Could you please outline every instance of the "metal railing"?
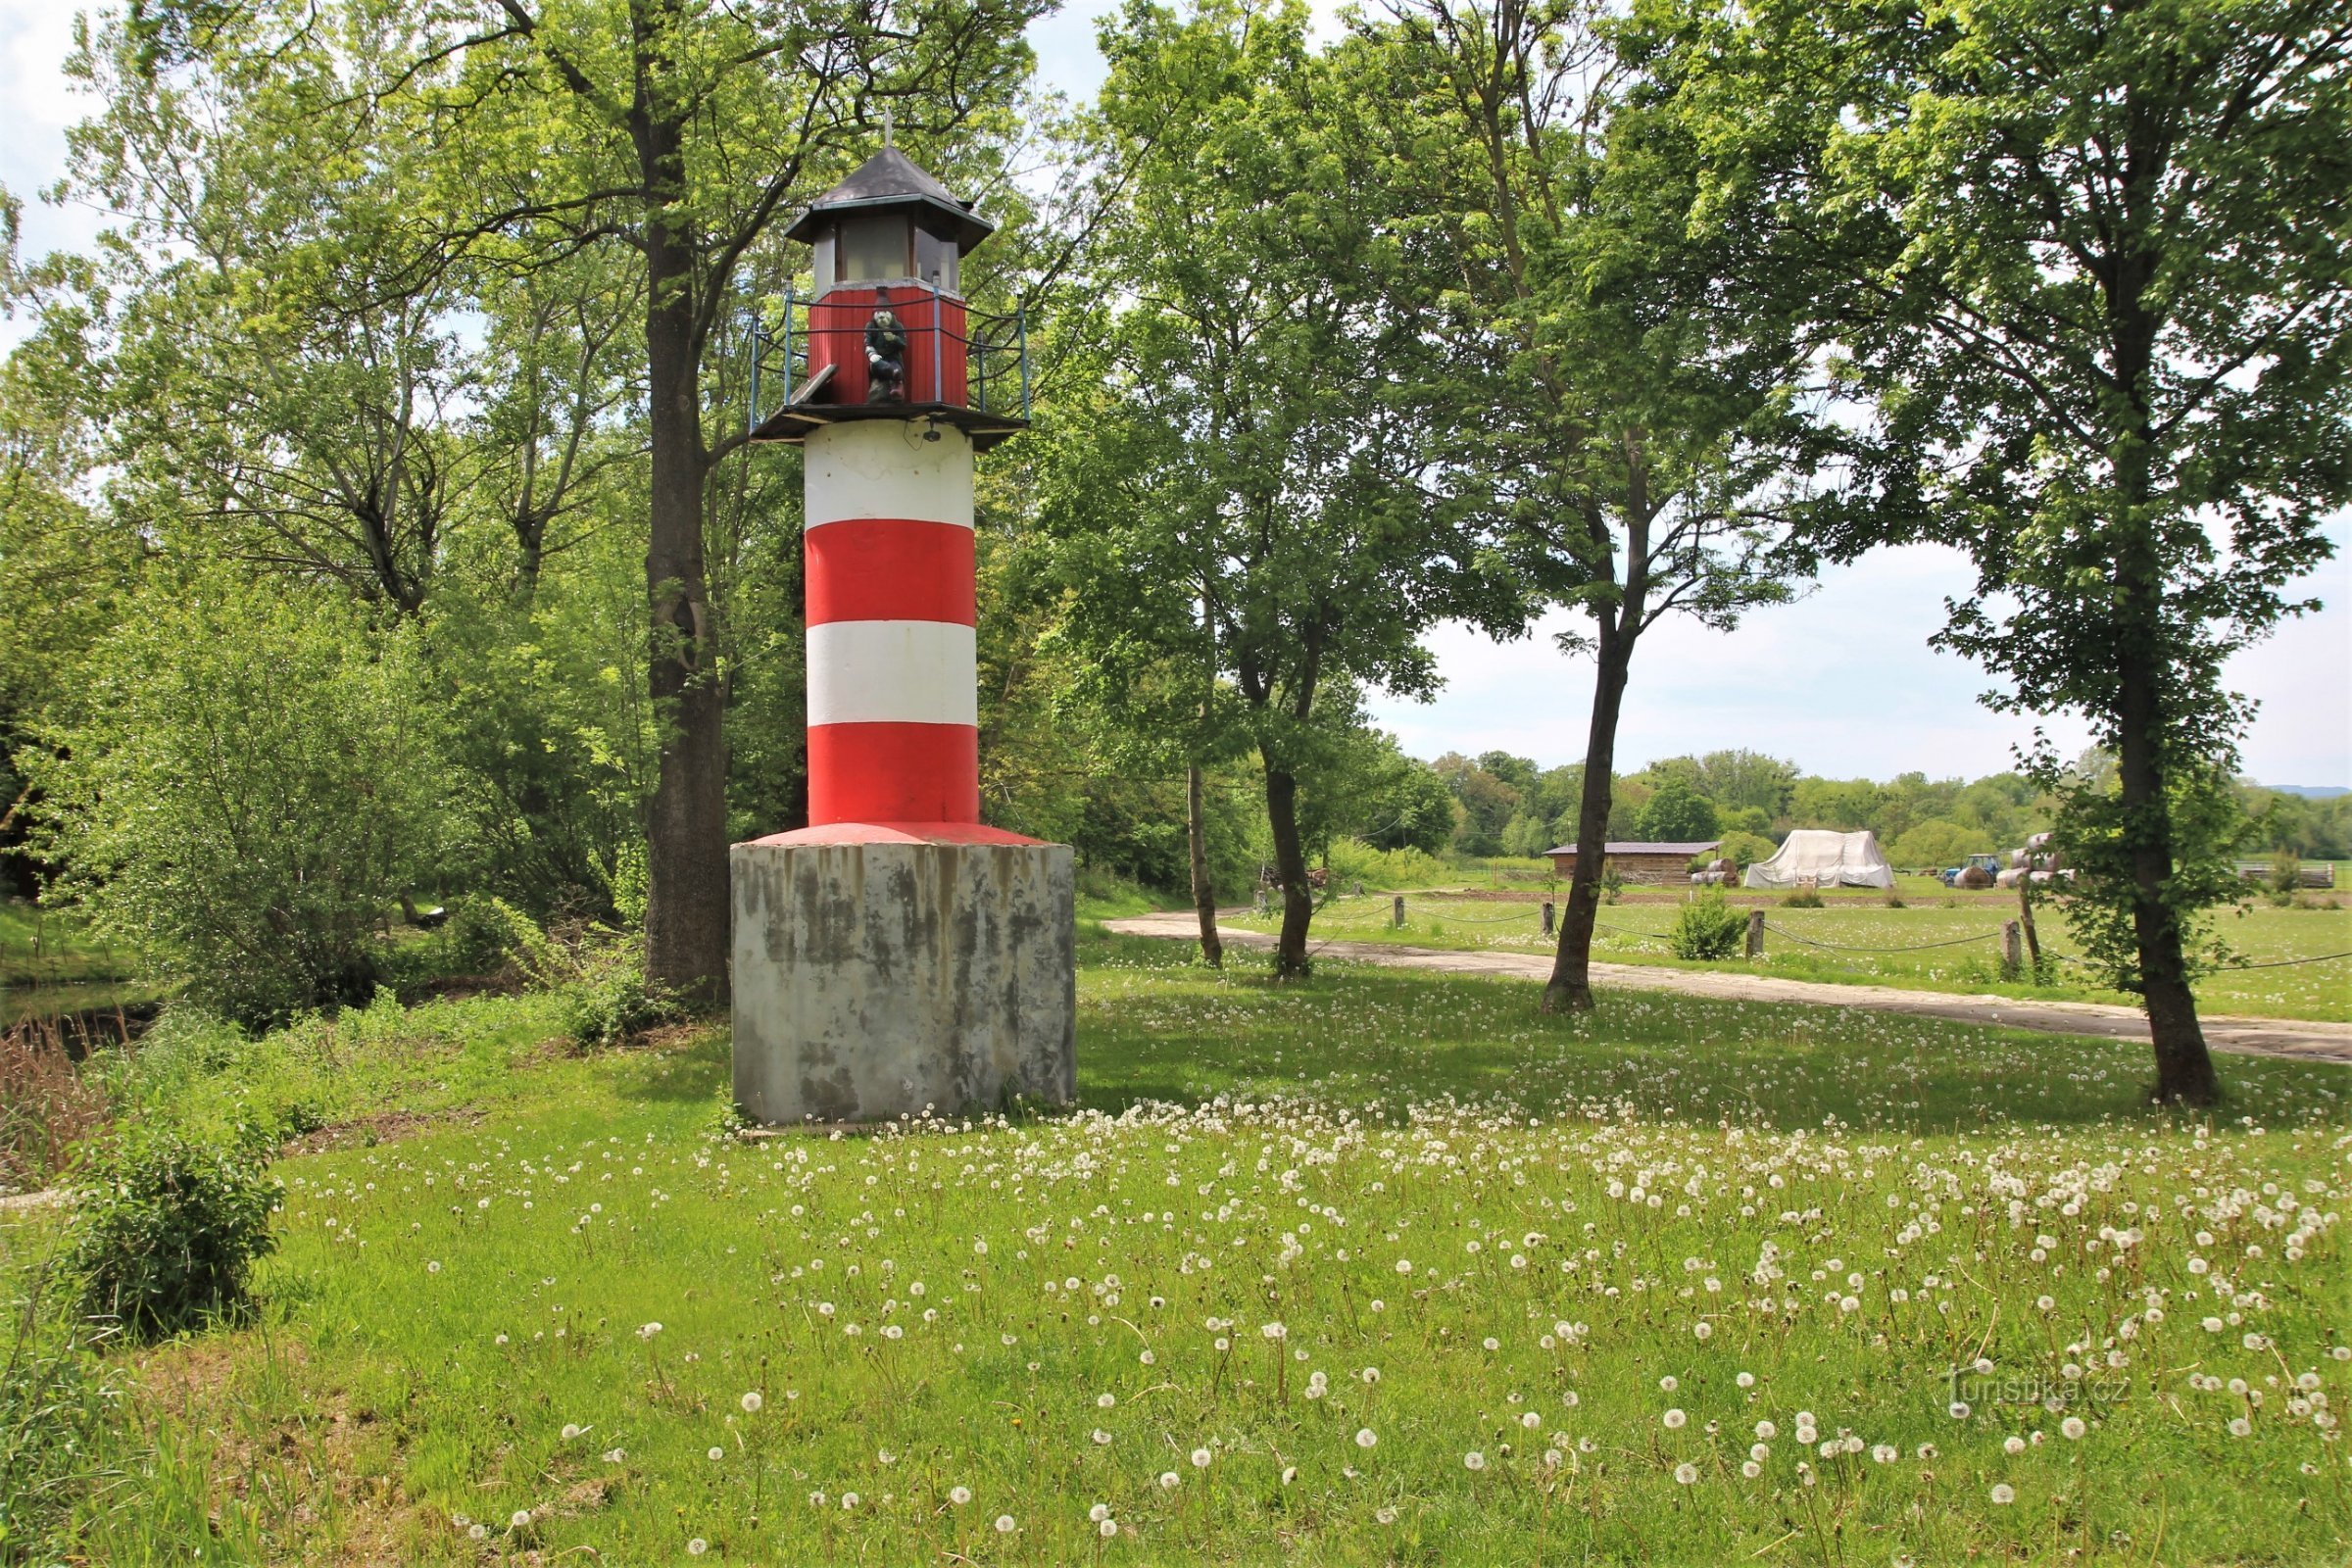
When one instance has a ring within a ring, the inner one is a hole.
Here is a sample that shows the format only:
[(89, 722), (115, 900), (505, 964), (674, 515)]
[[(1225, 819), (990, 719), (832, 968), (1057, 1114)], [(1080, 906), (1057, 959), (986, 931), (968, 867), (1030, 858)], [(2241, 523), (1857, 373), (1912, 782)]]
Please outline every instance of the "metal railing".
[[(1004, 313), (986, 313), (966, 308), (965, 331), (952, 331), (943, 322), (945, 293), (934, 285), (891, 281), (893, 294), (929, 295), (932, 309), (929, 323), (901, 323), (907, 336), (909, 358), (928, 353), (934, 397), (946, 386), (945, 371), (951, 347), (962, 355), (966, 377), (965, 406), (976, 412), (1027, 421), (1031, 416), (1031, 374), (1027, 350), (1025, 301)], [(749, 428), (758, 429), (769, 412), (761, 408), (762, 374), (772, 360), (783, 376), (782, 409), (791, 405), (810, 374), (815, 343), (820, 336), (853, 336), (852, 357), (861, 354), (865, 320), (820, 325), (810, 318), (822, 296), (803, 294), (789, 285), (782, 296), (780, 316), (774, 326), (759, 317), (751, 323), (752, 351), (749, 383)]]

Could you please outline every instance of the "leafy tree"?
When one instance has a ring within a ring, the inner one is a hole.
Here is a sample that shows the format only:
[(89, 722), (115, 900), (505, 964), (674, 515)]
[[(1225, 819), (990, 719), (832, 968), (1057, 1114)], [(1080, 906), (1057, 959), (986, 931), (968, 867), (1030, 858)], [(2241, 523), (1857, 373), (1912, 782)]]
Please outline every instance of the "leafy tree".
[(1488, 856), (1502, 853), (1502, 834), (1509, 821), (1521, 812), (1524, 803), (1520, 790), (1482, 766), (1455, 754), (1446, 754), (1433, 765), (1438, 776), (1446, 783), (1463, 809), (1453, 833), (1452, 846), (1459, 853), (1472, 856)]
[(1393, 303), (1428, 292), (1398, 275), (1416, 263), (1377, 221), (1358, 102), (1337, 93), (1326, 63), (1307, 49), (1303, 7), (1258, 10), (1218, 3), (1186, 20), (1139, 6), (1103, 36), (1111, 73), (1102, 96), (1103, 128), (1133, 172), (1107, 239), (1102, 294), (1126, 303), (1105, 314), (1106, 372), (1095, 400), (1069, 411), (1094, 436), (1066, 447), (1042, 512), (1067, 572), (1067, 635), (1113, 680), (1172, 663), (1220, 672), (1215, 695), (1261, 760), (1272, 857), (1285, 903), (1276, 972), (1303, 973), (1311, 909), (1300, 792), (1319, 772), (1342, 767), (1358, 685), (1422, 695), (1435, 677), (1420, 632), (1445, 617), (1503, 627), (1519, 616), (1518, 598), (1484, 569), (1477, 539), (1438, 504), (1413, 388), (1427, 321)]
[(368, 1000), (379, 977), (372, 937), (396, 899), (460, 859), (464, 849), (443, 790), (437, 712), (427, 705), (418, 627), (371, 625), (341, 594), (255, 594), (234, 578), (153, 581), (84, 666), (77, 710), (44, 736), (53, 749), (33, 769), (42, 788), (40, 848), (69, 869), (56, 891), (80, 900), (101, 929), (144, 953), (198, 1001), (253, 1027), (304, 1009)]
[(1504, 855), (1523, 858), (1539, 856), (1554, 844), (1546, 825), (1531, 812), (1522, 812), (1509, 820), (1500, 838)]
[(68, 69), (102, 100), (99, 113), (71, 133), (77, 188), (123, 218), (125, 245), (109, 247), (103, 284), (116, 300), (103, 396), (117, 506), (154, 535), (303, 579), (330, 578), (406, 613), (422, 607), (467, 480), (456, 408), (471, 392), (468, 364), (450, 318), (462, 301), (446, 269), (421, 273), (409, 220), (431, 179), (427, 146), (387, 131), (369, 88), (399, 71), (417, 33), (388, 14), (342, 32), (290, 24), (281, 7), (223, 12), (169, 40), (158, 30), (172, 6), (112, 17), (89, 34)]
[(1378, 762), (1376, 775), (1365, 794), (1366, 808), (1363, 819), (1353, 828), (1353, 835), (1376, 848), (1386, 850), (1411, 849), (1433, 854), (1445, 849), (1454, 834), (1454, 797), (1432, 767), (1402, 754), (1391, 740), (1385, 757)]
[(1960, 863), (1965, 856), (1976, 853), (1995, 853), (1995, 846), (1981, 833), (1949, 821), (1932, 819), (1913, 826), (1887, 844), (1884, 852), (1893, 866), (1939, 869)]
[[(1589, 961), (1600, 892), (1601, 847), (1611, 827), (1615, 738), (1636, 648), (1651, 625), (1677, 612), (1727, 627), (1748, 609), (1789, 597), (1775, 555), (1786, 503), (1816, 460), (1813, 430), (1793, 410), (1808, 351), (1788, 288), (1724, 289), (1724, 258), (1690, 220), (1699, 194), (1697, 149), (1650, 80), (1610, 70), (1607, 46), (1584, 9), (1512, 0), (1496, 5), (1412, 0), (1361, 33), (1369, 93), (1385, 99), (1396, 150), (1393, 177), (1406, 181), (1459, 282), (1448, 295), (1460, 399), (1479, 414), (1456, 421), (1444, 455), (1485, 484), (1482, 501), (1503, 518), (1529, 579), (1583, 610), (1589, 625), (1562, 637), (1563, 647), (1594, 657), (1594, 682), (1576, 838), (1580, 850), (1544, 1006), (1590, 1007)], [(1605, 94), (1585, 87), (1604, 73), (1614, 77)]]
[(80, 663), (121, 613), (145, 553), (144, 540), (73, 495), (74, 481), (89, 461), (93, 436), (74, 399), (56, 395), (87, 371), (79, 337), (68, 320), (48, 319), (0, 366), (0, 889), (36, 890), (35, 866), (24, 853), (38, 795), (31, 774), (41, 749), (37, 732), (47, 716), (78, 687)]
[(1716, 837), (1719, 825), (1715, 804), (1684, 782), (1673, 781), (1660, 788), (1641, 810), (1640, 829), (1643, 839), (1664, 842), (1690, 842)]
[(1791, 826), (1852, 832), (1874, 827), (1885, 802), (1885, 791), (1868, 779), (1835, 780), (1806, 777), (1795, 781), (1788, 816)]
[(1979, 579), (1938, 639), (1981, 662), (2004, 683), (1987, 701), (2003, 710), (2080, 713), (2115, 760), (2114, 792), (2038, 749), (2028, 771), (2059, 804), (2058, 830), (2082, 857), (2067, 900), (2148, 1012), (2161, 1100), (2208, 1103), (2219, 1092), (2191, 991), (2202, 912), (2232, 890), (2210, 871), (2236, 831), (2229, 783), (2247, 706), (2221, 686), (2227, 657), (2305, 608), (2286, 587), (2331, 551), (2321, 521), (2352, 498), (2352, 23), (2328, 0), (2015, 0), (1925, 15), (1867, 4), (1767, 1), (1734, 18), (1711, 7), (1675, 14), (1673, 56), (1659, 67), (1703, 99), (1725, 212), (1773, 212), (1780, 231), (1763, 249), (1806, 256), (1844, 345), (1846, 385), (1876, 408), (1883, 456), (1858, 507), (1823, 528), (1825, 549), (1846, 555), (1886, 536), (1938, 538), (1971, 553)]
[(1798, 770), (1793, 764), (1763, 754), (1745, 750), (1723, 750), (1707, 754), (1698, 760), (1698, 789), (1725, 810), (1750, 808), (1762, 813), (1766, 823), (1788, 810)]

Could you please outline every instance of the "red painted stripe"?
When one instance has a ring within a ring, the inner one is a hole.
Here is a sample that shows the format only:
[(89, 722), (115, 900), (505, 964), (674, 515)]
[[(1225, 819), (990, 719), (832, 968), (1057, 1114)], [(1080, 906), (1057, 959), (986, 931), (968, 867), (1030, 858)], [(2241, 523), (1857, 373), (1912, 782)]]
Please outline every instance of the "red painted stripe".
[(911, 723), (841, 723), (812, 726), (807, 731), (810, 825), (819, 826), (839, 822), (948, 823), (980, 821), (975, 726)]
[(975, 533), (969, 528), (930, 521), (895, 518), (843, 519), (809, 528), (805, 535), (808, 624), (859, 620), (930, 620), (975, 626)]

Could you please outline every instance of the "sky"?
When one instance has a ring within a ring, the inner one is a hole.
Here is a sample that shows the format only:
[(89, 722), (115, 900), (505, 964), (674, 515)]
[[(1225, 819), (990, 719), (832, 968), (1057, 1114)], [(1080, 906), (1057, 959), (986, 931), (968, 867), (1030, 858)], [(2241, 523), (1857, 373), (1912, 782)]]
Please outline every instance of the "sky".
[[(1642, 641), (1633, 670), (1616, 753), (1621, 770), (1660, 758), (1738, 747), (1771, 753), (1820, 776), (1888, 778), (1905, 771), (1969, 778), (2009, 767), (2038, 721), (1991, 712), (1976, 700), (1992, 683), (1970, 662), (1928, 647), (1948, 597), (1972, 580), (1959, 554), (1934, 546), (1883, 551), (1824, 576), (1800, 602), (1753, 612), (1729, 634), (1669, 620)], [(1561, 612), (1519, 641), (1497, 645), (1463, 627), (1442, 627), (1430, 638), (1446, 686), (1426, 705), (1376, 697), (1371, 711), (1415, 756), (1501, 749), (1552, 765), (1581, 759), (1589, 717), (1592, 663), (1559, 653), (1549, 634), (1568, 623)], [(2352, 786), (2352, 519), (2338, 518), (2329, 531), (2339, 555), (2294, 589), (2325, 606), (2231, 661), (2228, 683), (2255, 707), (2243, 743), (2244, 772), (2268, 784)], [(71, 46), (74, 8), (55, 0), (0, 0), (0, 181), (24, 201), (23, 254), (88, 247), (105, 215), (34, 199), (65, 173), (65, 128), (86, 112), (59, 69)], [(1092, 94), (1103, 76), (1093, 29), (1111, 0), (1078, 0), (1031, 28), (1042, 82), (1079, 99)], [(2067, 753), (2085, 743), (2084, 726), (2064, 716), (2043, 722)], [(24, 322), (0, 319), (0, 350), (21, 336)]]

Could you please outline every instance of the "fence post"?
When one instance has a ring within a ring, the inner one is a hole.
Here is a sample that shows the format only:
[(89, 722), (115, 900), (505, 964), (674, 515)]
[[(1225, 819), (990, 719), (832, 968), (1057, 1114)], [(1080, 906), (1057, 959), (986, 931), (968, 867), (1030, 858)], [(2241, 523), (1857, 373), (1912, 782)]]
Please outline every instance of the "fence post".
[(1555, 907), (1552, 901), (1546, 900), (1542, 905), (1542, 934), (1546, 937), (1553, 936), (1555, 927)]
[(1405, 923), (1405, 901), (1402, 895), (1396, 895), (1393, 901), (1393, 928), (1402, 929)]
[(1761, 908), (1750, 910), (1747, 917), (1744, 954), (1749, 959), (1764, 956), (1764, 938), (1765, 912)]
[(2003, 923), (2001, 930), (2002, 954), (2002, 971), (2004, 979), (2016, 979), (2023, 971), (2022, 938), (2021, 921), (2010, 920)]

